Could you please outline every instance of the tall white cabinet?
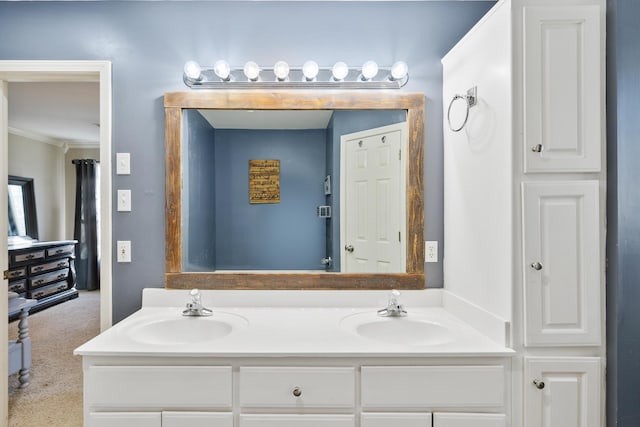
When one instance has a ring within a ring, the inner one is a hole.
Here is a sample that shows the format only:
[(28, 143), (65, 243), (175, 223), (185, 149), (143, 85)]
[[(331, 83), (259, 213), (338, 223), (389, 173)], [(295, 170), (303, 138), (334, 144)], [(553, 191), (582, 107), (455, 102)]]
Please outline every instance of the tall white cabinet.
[[(445, 228), (444, 271), (445, 289), (512, 323), (510, 344), (517, 352), (512, 371), (512, 427), (592, 427), (604, 425), (604, 346), (605, 208), (604, 67), (604, 0), (502, 0), (443, 59), (444, 154), (445, 160)], [(455, 94), (464, 95), (474, 86), (477, 91), (476, 105), (470, 108), (467, 123), (460, 132), (450, 131), (449, 120), (456, 130), (464, 117), (459, 105), (448, 108)], [(495, 306), (501, 299), (508, 303)]]

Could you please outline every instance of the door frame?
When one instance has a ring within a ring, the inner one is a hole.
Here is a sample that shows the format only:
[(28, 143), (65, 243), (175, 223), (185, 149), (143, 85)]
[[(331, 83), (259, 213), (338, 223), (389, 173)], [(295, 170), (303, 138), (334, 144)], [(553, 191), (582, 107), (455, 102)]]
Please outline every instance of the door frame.
[[(400, 176), (400, 218), (406, 218), (407, 204), (406, 181), (407, 183), (407, 160), (409, 139), (407, 129), (408, 125), (406, 121), (389, 125), (377, 127), (341, 135), (340, 138), (340, 210), (339, 214), (340, 222), (340, 267), (341, 273), (346, 263), (346, 257), (343, 248), (346, 243), (346, 234), (345, 230), (346, 218), (346, 180), (343, 178), (346, 177), (346, 142), (351, 139), (368, 136), (372, 131), (381, 132), (392, 132), (398, 130), (401, 132), (401, 155), (400, 168), (399, 172)], [(400, 221), (401, 231), (401, 235), (404, 240), (401, 245), (401, 269), (406, 272), (407, 265), (406, 255), (407, 247), (407, 221)]]
[[(101, 332), (112, 326), (112, 212), (112, 168), (111, 164), (112, 94), (111, 61), (101, 61), (9, 60), (0, 60), (0, 212), (7, 212), (8, 138), (8, 82), (99, 82), (100, 104), (100, 133), (99, 131), (101, 180), (100, 187), (101, 209), (101, 261), (100, 322)], [(0, 424), (6, 424), (8, 420), (8, 375), (0, 375)], [(0, 328), (0, 372), (8, 372), (8, 327)], [(0, 317), (6, 326), (8, 321), (7, 286), (4, 280), (0, 292)], [(6, 239), (0, 239), (0, 270), (8, 270), (8, 251)], [(7, 219), (0, 221), (0, 235), (6, 235)]]

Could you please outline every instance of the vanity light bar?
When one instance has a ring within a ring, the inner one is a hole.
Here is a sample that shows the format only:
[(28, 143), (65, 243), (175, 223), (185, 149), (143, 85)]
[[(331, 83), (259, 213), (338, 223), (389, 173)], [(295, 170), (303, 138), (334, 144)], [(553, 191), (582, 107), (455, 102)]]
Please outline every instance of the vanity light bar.
[(373, 61), (367, 61), (361, 69), (349, 68), (345, 62), (338, 62), (330, 67), (320, 67), (313, 61), (307, 61), (302, 67), (290, 67), (285, 61), (279, 61), (272, 67), (262, 67), (251, 60), (241, 67), (233, 67), (223, 60), (219, 60), (212, 66), (201, 66), (194, 61), (189, 61), (184, 65), (183, 80), (185, 85), (193, 89), (305, 89), (313, 88), (332, 89), (399, 89), (408, 83), (408, 68), (406, 63), (399, 61), (388, 67), (380, 67)]

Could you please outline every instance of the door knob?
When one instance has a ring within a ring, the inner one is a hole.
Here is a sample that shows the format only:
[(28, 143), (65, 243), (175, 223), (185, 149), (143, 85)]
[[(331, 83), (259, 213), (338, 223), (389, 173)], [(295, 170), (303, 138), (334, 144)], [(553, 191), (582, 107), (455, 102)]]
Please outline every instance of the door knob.
[(533, 262), (531, 265), (531, 266), (534, 270), (539, 271), (542, 269), (542, 264), (539, 262)]
[(345, 245), (345, 250), (348, 252), (352, 253), (354, 251), (354, 247), (351, 245)]

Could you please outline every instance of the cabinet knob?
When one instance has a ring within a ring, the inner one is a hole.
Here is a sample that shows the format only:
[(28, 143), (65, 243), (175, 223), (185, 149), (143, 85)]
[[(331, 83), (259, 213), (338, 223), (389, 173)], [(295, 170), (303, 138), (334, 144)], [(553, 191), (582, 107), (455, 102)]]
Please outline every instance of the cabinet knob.
[(355, 250), (354, 249), (353, 245), (345, 245), (345, 250), (350, 253), (351, 253)]
[(533, 383), (535, 387), (541, 390), (544, 389), (545, 385), (546, 384), (542, 381), (537, 380), (533, 380)]
[(538, 271), (542, 270), (542, 264), (539, 262), (533, 262), (531, 265), (531, 266), (534, 270)]
[(300, 397), (302, 394), (302, 389), (299, 387), (295, 387), (292, 392), (293, 396), (298, 397)]
[(543, 151), (543, 146), (542, 144), (538, 144), (531, 147), (532, 152), (534, 152), (539, 153)]

